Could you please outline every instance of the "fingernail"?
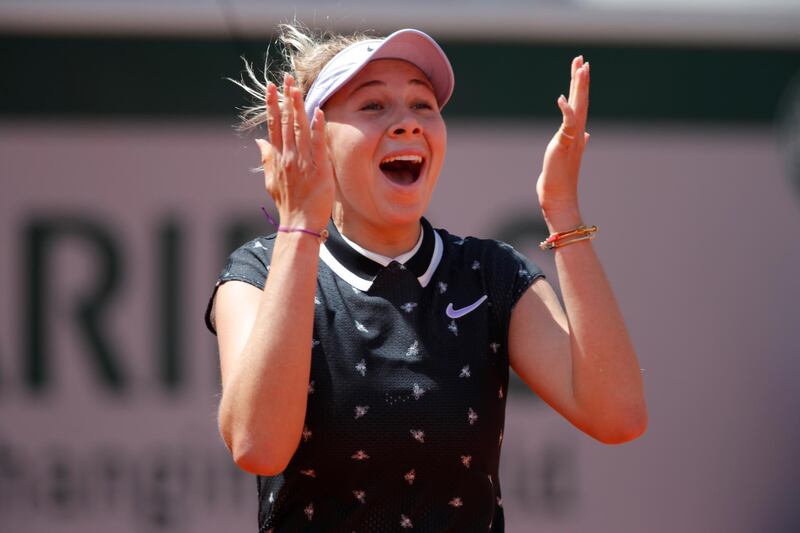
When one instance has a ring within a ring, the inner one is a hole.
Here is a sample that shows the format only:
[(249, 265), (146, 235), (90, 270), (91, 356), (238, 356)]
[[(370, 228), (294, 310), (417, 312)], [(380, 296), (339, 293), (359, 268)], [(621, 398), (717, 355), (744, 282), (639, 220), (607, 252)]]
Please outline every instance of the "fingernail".
[(562, 94), (561, 94), (558, 99), (559, 102), (562, 102), (566, 100), (565, 96)]

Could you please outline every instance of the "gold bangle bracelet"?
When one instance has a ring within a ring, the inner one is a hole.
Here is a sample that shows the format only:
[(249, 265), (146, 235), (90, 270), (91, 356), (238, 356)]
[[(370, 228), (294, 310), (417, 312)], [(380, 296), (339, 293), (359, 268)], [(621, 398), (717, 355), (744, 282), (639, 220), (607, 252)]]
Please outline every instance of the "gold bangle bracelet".
[(562, 240), (556, 241), (554, 248), (558, 248), (566, 246), (581, 241), (594, 239), (595, 235), (593, 234), (587, 234), (572, 238), (566, 240)]
[(588, 238), (593, 238), (598, 229), (597, 226), (586, 227), (583, 223), (573, 230), (551, 234), (545, 241), (540, 242), (539, 247), (543, 250), (548, 250), (562, 246), (578, 240), (585, 240), (585, 238), (575, 239), (574, 237), (588, 236)]

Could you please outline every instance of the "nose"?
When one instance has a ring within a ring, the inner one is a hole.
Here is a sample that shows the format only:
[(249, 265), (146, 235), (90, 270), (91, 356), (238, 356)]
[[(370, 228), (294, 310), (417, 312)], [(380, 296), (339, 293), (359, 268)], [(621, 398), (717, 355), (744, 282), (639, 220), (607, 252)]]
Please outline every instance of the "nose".
[(410, 111), (406, 111), (396, 118), (389, 131), (390, 136), (394, 137), (415, 136), (421, 135), (423, 130), (420, 121)]

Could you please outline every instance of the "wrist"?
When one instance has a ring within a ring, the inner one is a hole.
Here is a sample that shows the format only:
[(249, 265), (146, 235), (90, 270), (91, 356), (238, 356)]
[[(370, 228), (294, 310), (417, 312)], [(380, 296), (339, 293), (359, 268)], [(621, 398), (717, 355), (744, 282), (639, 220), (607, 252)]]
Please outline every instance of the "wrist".
[(324, 243), (328, 236), (327, 221), (317, 220), (302, 216), (293, 218), (284, 214), (279, 214), (280, 223), (272, 218), (263, 206), (261, 206), (262, 211), (271, 224), (275, 227), (277, 233), (306, 235), (317, 239), (319, 243)]
[(277, 231), (276, 240), (276, 249), (282, 249), (288, 247), (303, 252), (307, 252), (317, 256), (322, 240), (312, 235), (302, 232), (297, 232)]
[(542, 207), (543, 216), (546, 223), (551, 234), (572, 230), (583, 223), (582, 217), (579, 209), (577, 205), (570, 206), (548, 207)]
[(327, 228), (330, 218), (330, 212), (326, 215), (315, 213), (307, 213), (295, 211), (293, 212), (283, 212), (280, 208), (278, 211), (279, 216), (278, 221), (272, 222), (276, 227), (287, 228), (293, 228), (302, 229), (319, 235), (323, 230)]
[(282, 233), (298, 233), (307, 235), (316, 238), (320, 244), (324, 243), (327, 239), (329, 235), (327, 228), (324, 228), (318, 232), (307, 229), (302, 227), (284, 226), (280, 226), (277, 228), (277, 232)]

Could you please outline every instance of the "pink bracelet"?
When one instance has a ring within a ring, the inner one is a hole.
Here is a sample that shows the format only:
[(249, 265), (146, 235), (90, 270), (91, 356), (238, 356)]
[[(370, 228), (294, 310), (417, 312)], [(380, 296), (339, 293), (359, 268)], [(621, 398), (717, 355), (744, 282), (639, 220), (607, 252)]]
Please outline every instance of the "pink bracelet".
[(271, 224), (277, 227), (278, 232), (292, 233), (293, 232), (300, 232), (308, 234), (318, 238), (320, 243), (324, 243), (329, 236), (329, 232), (327, 229), (323, 229), (318, 233), (302, 228), (279, 226), (277, 222), (269, 215), (264, 206), (261, 206), (261, 209)]
[(279, 232), (287, 232), (285, 233), (300, 232), (305, 233), (316, 237), (319, 239), (320, 243), (324, 243), (327, 239), (329, 235), (328, 229), (323, 229), (320, 233), (316, 233), (312, 231), (303, 228), (299, 228), (279, 226), (277, 230)]

